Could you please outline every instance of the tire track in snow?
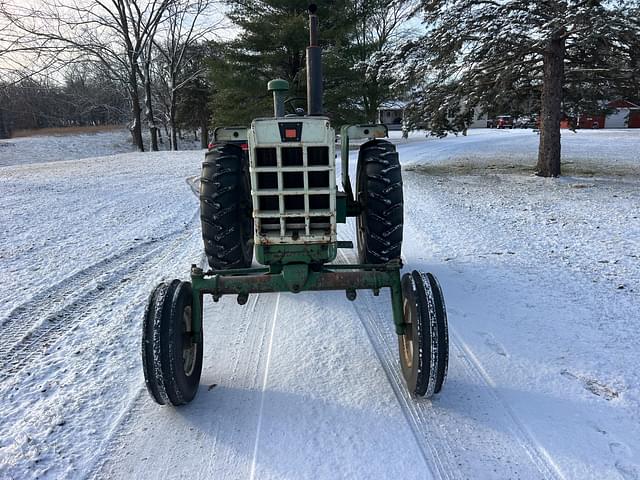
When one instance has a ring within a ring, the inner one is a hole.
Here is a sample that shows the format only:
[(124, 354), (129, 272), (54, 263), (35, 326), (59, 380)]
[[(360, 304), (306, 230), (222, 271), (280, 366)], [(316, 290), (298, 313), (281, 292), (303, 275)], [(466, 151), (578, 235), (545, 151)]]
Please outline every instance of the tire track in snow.
[[(3, 341), (0, 345), (0, 381), (23, 368), (27, 360), (38, 354), (45, 354), (47, 348), (55, 342), (64, 332), (74, 328), (96, 302), (119, 297), (129, 286), (128, 276), (133, 274), (151, 262), (158, 263), (164, 257), (179, 248), (186, 239), (194, 235), (193, 225), (198, 217), (197, 211), (189, 221), (186, 227), (133, 247), (95, 263), (70, 276), (44, 291), (37, 294), (27, 302), (13, 309), (3, 321), (2, 329)], [(55, 306), (50, 305), (55, 299), (60, 299)], [(171, 242), (168, 246), (166, 240)]]
[(539, 441), (528, 430), (525, 423), (518, 417), (505, 398), (499, 392), (495, 383), (478, 358), (454, 328), (449, 324), (450, 344), (456, 350), (457, 358), (461, 360), (468, 372), (478, 379), (484, 385), (486, 393), (491, 396), (494, 404), (500, 406), (510, 420), (511, 426), (510, 430), (520, 446), (543, 476), (547, 479), (565, 479), (565, 477), (557, 464), (549, 453)]
[[(15, 307), (0, 320), (0, 327), (4, 328), (20, 319), (22, 328), (29, 319), (29, 315), (33, 309), (32, 304), (49, 301), (53, 297), (62, 295), (65, 299), (80, 287), (90, 284), (93, 279), (102, 273), (113, 270), (112, 265), (118, 266), (137, 256), (141, 256), (150, 251), (163, 248), (161, 242), (183, 233), (192, 226), (198, 216), (194, 215), (189, 221), (186, 227), (135, 245), (123, 251), (118, 252), (67, 276), (42, 292), (38, 292), (27, 301)], [(3, 330), (3, 336), (12, 335), (9, 331)], [(38, 319), (34, 319), (30, 322), (34, 323)], [(44, 307), (38, 307), (44, 310)]]
[[(472, 378), (475, 378), (482, 387), (491, 404), (501, 407), (509, 431), (543, 478), (554, 480), (564, 480), (565, 477), (557, 463), (546, 449), (533, 435), (511, 407), (507, 399), (499, 392), (494, 381), (488, 373), (475, 353), (464, 341), (462, 337), (449, 322), (450, 342), (450, 359), (455, 358), (460, 359), (460, 364)], [(433, 239), (427, 236), (425, 232), (405, 222), (405, 232), (408, 226), (411, 233), (411, 238), (416, 238), (424, 240), (423, 245), (433, 244)]]
[[(388, 320), (380, 316), (379, 309), (373, 307), (373, 295), (367, 292), (365, 301), (360, 303), (354, 301), (353, 306), (361, 321), (391, 385), (428, 465), (435, 467), (433, 474), (445, 479), (463, 478), (456, 463), (447, 460), (454, 457), (452, 447), (447, 435), (427, 413), (424, 407), (428, 401), (417, 400), (408, 393), (400, 371), (396, 352), (388, 345), (388, 338), (382, 327)], [(478, 358), (450, 324), (450, 359), (459, 359), (467, 374), (478, 381), (491, 404), (500, 406), (504, 414), (509, 432), (544, 479), (560, 480), (565, 478), (557, 464), (547, 450), (536, 440), (510, 406), (508, 402), (496, 389), (495, 384), (482, 365)], [(344, 252), (339, 250), (339, 255), (345, 263), (351, 261)]]
[[(255, 441), (250, 434), (257, 432), (261, 389), (265, 383), (266, 356), (270, 343), (270, 333), (274, 331), (271, 322), (262, 319), (275, 319), (277, 297), (272, 295), (252, 294), (246, 307), (238, 307), (234, 301), (215, 303), (205, 297), (205, 321), (205, 363), (203, 367), (203, 378), (215, 379), (219, 386), (212, 390), (203, 383), (194, 402), (182, 410), (180, 415), (172, 415), (171, 408), (158, 406), (149, 398), (143, 384), (138, 390), (138, 394), (121, 412), (109, 430), (108, 436), (101, 444), (100, 450), (86, 477), (96, 480), (115, 478), (164, 478), (171, 475), (173, 464), (186, 462), (185, 451), (174, 447), (184, 442), (184, 438), (192, 438), (190, 450), (197, 457), (188, 457), (193, 463), (188, 476), (195, 479), (215, 478), (221, 479), (249, 478), (251, 464), (241, 455), (236, 454), (250, 444), (252, 449)], [(219, 337), (220, 332), (228, 332), (230, 318), (234, 327), (240, 327), (230, 344), (227, 337)], [(197, 420), (199, 434), (195, 434), (192, 423), (184, 418)], [(143, 457), (156, 459), (153, 465), (138, 461)], [(213, 310), (216, 318), (227, 319), (217, 324), (211, 323)], [(212, 452), (203, 458), (198, 452)], [(210, 413), (215, 411), (224, 412), (222, 416)], [(256, 392), (250, 399), (246, 395), (251, 392)], [(156, 439), (151, 443), (147, 442), (150, 437)], [(238, 401), (251, 403), (238, 405)], [(230, 413), (237, 410), (241, 415)], [(226, 349), (219, 349), (223, 343)]]
[[(253, 320), (245, 322), (240, 322), (241, 328), (239, 337), (236, 342), (237, 350), (229, 380), (234, 383), (238, 383), (238, 374), (242, 377), (240, 383), (248, 378), (258, 379), (262, 355), (261, 354), (268, 326), (254, 320), (263, 316), (256, 314), (256, 310), (261, 311), (268, 310), (272, 302), (268, 299), (264, 302), (259, 301), (264, 297), (259, 294), (255, 294), (250, 308), (243, 308), (240, 317), (244, 319), (249, 318)], [(143, 411), (142, 403), (148, 401), (143, 394), (144, 388), (140, 387), (135, 396), (129, 403), (126, 409), (121, 412), (103, 444), (102, 453), (94, 462), (89, 476), (94, 479), (103, 478), (104, 470), (109, 460), (107, 456), (117, 444), (123, 444), (125, 435), (122, 431), (123, 427), (130, 419), (134, 411)], [(271, 331), (268, 346), (268, 353), (264, 371), (259, 414), (257, 426), (253, 458), (250, 474), (252, 479), (255, 473), (261, 421), (264, 404), (264, 395), (267, 379), (280, 295), (279, 293), (273, 307)], [(195, 196), (199, 199), (199, 177), (194, 176), (185, 179)], [(243, 344), (250, 347), (248, 356), (254, 356), (254, 362), (241, 362), (241, 359), (246, 358), (241, 352)], [(204, 251), (201, 256), (200, 266), (206, 268), (208, 264)], [(212, 461), (217, 457), (211, 456), (204, 473), (212, 471)], [(246, 341), (250, 333), (255, 333), (263, 327), (262, 335), (250, 335), (251, 341)], [(190, 221), (189, 226), (199, 218), (199, 209)], [(167, 462), (171, 461), (172, 457), (165, 457)], [(245, 366), (240, 373), (241, 363)], [(165, 451), (171, 451), (170, 447)], [(218, 423), (215, 428), (219, 428)]]
[[(355, 301), (352, 305), (363, 327), (378, 358), (412, 432), (426, 463), (431, 470), (432, 477), (443, 479), (454, 479), (463, 478), (456, 464), (447, 459), (454, 458), (448, 439), (433, 420), (429, 418), (420, 406), (422, 402), (418, 402), (408, 392), (397, 361), (397, 352), (392, 350), (385, 338), (385, 334), (381, 327), (383, 320), (370, 308), (371, 298), (367, 292), (366, 301), (359, 303)], [(345, 263), (349, 263), (349, 258), (340, 250), (339, 255)]]
[(267, 355), (260, 397), (260, 403), (258, 415), (258, 421), (257, 426), (250, 473), (250, 480), (254, 480), (256, 471), (262, 423), (264, 409), (265, 395), (268, 380), (269, 368), (271, 363), (271, 359), (274, 335), (277, 322), (277, 318), (281, 294), (278, 293), (274, 310), (268, 344)]
[[(370, 308), (372, 301), (372, 293), (366, 292), (366, 300), (360, 303), (356, 301), (352, 303), (353, 307), (361, 322), (398, 401), (426, 463), (431, 469), (432, 476), (443, 479), (451, 479), (462, 478), (456, 464), (447, 460), (454, 457), (447, 437), (425, 413), (419, 405), (424, 402), (415, 399), (407, 390), (405, 382), (400, 369), (397, 352), (390, 347), (381, 326), (388, 320), (380, 318), (376, 310)], [(349, 258), (343, 250), (338, 250), (338, 257), (345, 263), (357, 262), (357, 258)], [(350, 230), (349, 238), (355, 238), (355, 227), (350, 222), (345, 230)]]

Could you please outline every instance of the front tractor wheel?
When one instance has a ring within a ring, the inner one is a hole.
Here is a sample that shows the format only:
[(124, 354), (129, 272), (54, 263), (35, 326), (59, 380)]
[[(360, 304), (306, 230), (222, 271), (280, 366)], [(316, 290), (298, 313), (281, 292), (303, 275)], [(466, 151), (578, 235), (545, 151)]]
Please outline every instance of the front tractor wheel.
[(448, 363), (448, 330), (446, 313), (442, 291), (435, 277), (431, 273), (424, 274), (415, 271), (402, 276), (403, 315), (406, 328), (405, 334), (398, 337), (400, 360), (402, 372), (410, 392), (417, 396), (428, 398), (440, 392), (446, 378)]
[(248, 165), (242, 150), (237, 144), (220, 144), (207, 153), (203, 162), (200, 187), (200, 211), (203, 241), (209, 265), (215, 270), (219, 270), (250, 267), (253, 259), (253, 224)]
[(148, 301), (143, 324), (142, 345), (142, 356), (145, 381), (149, 393), (156, 402), (162, 405), (169, 403), (175, 406), (186, 404), (194, 398), (198, 389), (202, 367), (203, 349), (202, 334), (197, 339), (192, 330), (192, 292), (190, 283), (175, 280), (170, 283), (162, 283), (155, 288)]
[(361, 263), (377, 264), (400, 258), (403, 234), (403, 198), (401, 168), (395, 146), (388, 141), (380, 140), (373, 140), (361, 146), (357, 167), (356, 183), (357, 201), (361, 208), (361, 213), (356, 217), (358, 254)]

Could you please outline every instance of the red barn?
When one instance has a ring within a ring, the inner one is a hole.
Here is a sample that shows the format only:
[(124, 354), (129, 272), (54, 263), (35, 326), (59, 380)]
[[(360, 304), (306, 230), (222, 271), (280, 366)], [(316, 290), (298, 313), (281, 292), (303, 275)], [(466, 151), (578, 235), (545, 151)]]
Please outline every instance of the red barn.
[(582, 129), (600, 129), (605, 127), (605, 123), (606, 119), (604, 115), (579, 115), (577, 118), (576, 127)]
[(607, 115), (599, 114), (584, 114), (578, 115), (576, 123), (577, 127), (582, 129), (607, 128), (640, 128), (640, 106), (627, 100), (617, 100), (606, 103), (606, 108), (613, 111)]

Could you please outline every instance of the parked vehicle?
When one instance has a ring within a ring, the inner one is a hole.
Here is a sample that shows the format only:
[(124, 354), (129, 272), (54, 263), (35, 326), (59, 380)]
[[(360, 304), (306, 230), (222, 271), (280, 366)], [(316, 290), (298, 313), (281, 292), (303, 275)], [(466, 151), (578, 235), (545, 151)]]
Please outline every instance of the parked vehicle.
[(502, 115), (504, 116), (500, 116), (496, 117), (496, 122), (495, 120), (496, 128), (501, 129), (507, 128), (512, 129), (514, 126), (514, 120), (512, 116), (508, 115)]
[(533, 117), (524, 116), (526, 117), (520, 117), (516, 120), (514, 124), (514, 128), (536, 128), (536, 119)]

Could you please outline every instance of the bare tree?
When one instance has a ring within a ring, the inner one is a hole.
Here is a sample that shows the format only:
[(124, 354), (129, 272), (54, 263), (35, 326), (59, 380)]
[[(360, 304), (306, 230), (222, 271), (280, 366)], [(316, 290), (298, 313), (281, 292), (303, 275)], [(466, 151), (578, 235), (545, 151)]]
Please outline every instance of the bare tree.
[(22, 36), (20, 42), (31, 42), (34, 49), (57, 48), (73, 54), (76, 62), (85, 59), (97, 59), (111, 72), (114, 78), (119, 78), (127, 88), (131, 105), (132, 121), (130, 127), (134, 143), (140, 151), (144, 150), (142, 134), (139, 80), (140, 70), (139, 62), (152, 41), (168, 7), (174, 0), (43, 0), (36, 5), (24, 5), (17, 0), (3, 0), (0, 4), (0, 12)]
[(166, 90), (163, 96), (166, 107), (166, 114), (170, 131), (171, 150), (178, 150), (177, 99), (179, 91), (195, 78), (204, 74), (205, 68), (200, 61), (200, 67), (195, 69), (185, 69), (186, 64), (193, 64), (193, 57), (198, 55), (198, 49), (194, 48), (198, 43), (211, 37), (217, 29), (221, 28), (221, 22), (202, 23), (202, 19), (216, 3), (214, 0), (176, 0), (169, 5), (167, 19), (163, 26), (163, 30), (154, 43), (163, 59), (159, 69), (162, 84)]
[(357, 74), (361, 85), (358, 92), (363, 109), (368, 121), (376, 121), (377, 110), (384, 101), (388, 99), (391, 91), (390, 87), (393, 82), (388, 68), (392, 57), (401, 42), (413, 33), (408, 21), (415, 6), (413, 1), (383, 0), (356, 0), (347, 4), (350, 14), (354, 20), (354, 32), (350, 60), (354, 65), (353, 69)]

